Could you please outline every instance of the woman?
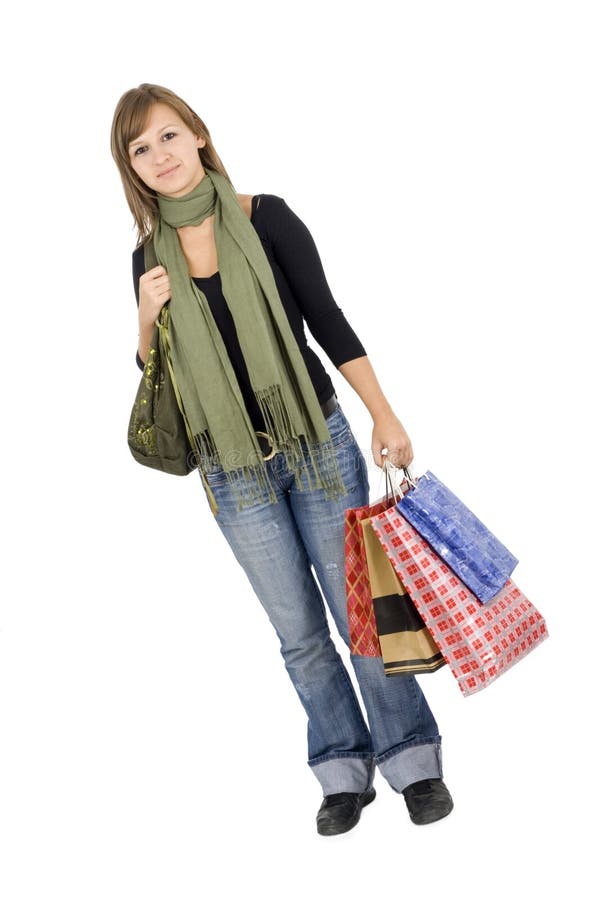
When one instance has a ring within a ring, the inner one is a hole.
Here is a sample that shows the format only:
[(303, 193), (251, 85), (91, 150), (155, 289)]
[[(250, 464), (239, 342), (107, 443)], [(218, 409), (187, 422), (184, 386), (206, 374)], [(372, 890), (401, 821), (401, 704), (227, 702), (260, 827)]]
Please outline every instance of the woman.
[[(434, 718), (414, 676), (385, 677), (381, 658), (351, 656), (368, 719), (367, 727), (350, 679), (329, 633), (323, 601), (311, 565), (342, 637), (349, 647), (344, 564), (344, 509), (369, 503), (367, 465), (321, 361), (307, 345), (303, 321), (366, 405), (373, 419), (372, 453), (380, 467), (383, 449), (398, 467), (412, 461), (411, 441), (381, 390), (364, 349), (330, 293), (316, 248), (307, 228), (278, 195), (236, 195), (203, 122), (184, 101), (165, 88), (145, 83), (121, 96), (113, 118), (111, 147), (140, 238), (133, 255), (134, 283), (139, 311), (138, 366), (144, 367), (157, 314), (168, 300), (173, 369), (194, 440), (202, 483), (218, 524), (277, 632), (287, 671), (308, 716), (308, 763), (322, 787), (323, 798), (316, 818), (319, 835), (340, 834), (357, 825), (363, 807), (375, 798), (373, 780), (376, 765), (395, 792), (403, 793), (412, 821), (424, 825), (450, 813), (453, 801), (442, 779), (441, 740)], [(144, 271), (144, 245), (151, 241), (158, 263)]]

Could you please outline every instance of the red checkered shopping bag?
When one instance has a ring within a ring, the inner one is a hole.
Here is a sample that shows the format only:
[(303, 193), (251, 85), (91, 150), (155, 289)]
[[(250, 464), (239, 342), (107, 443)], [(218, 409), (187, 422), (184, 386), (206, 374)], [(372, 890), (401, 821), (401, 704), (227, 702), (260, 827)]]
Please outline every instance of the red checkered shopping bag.
[(371, 524), (389, 558), (458, 682), (464, 696), (482, 690), (548, 637), (547, 624), (541, 614), (510, 579), (496, 596), (485, 604), (481, 603), (398, 511), (392, 507), (373, 517)]
[[(396, 504), (400, 494), (395, 498), (393, 494), (389, 494), (374, 503), (355, 508), (348, 508), (345, 512), (345, 568), (347, 603), (351, 653), (364, 656), (381, 656), (381, 652), (373, 606), (373, 599), (369, 579), (367, 558), (362, 527), (360, 523), (365, 519), (377, 514)], [(399, 488), (403, 496), (409, 489), (409, 485), (405, 478)]]

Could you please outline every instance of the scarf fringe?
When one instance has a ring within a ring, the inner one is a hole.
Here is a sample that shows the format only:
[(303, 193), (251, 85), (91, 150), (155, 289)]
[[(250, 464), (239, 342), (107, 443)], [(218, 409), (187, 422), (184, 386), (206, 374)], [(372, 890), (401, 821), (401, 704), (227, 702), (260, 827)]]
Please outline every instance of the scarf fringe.
[[(294, 474), (297, 488), (301, 491), (311, 491), (322, 488), (327, 498), (334, 500), (347, 495), (348, 491), (343, 481), (332, 442), (308, 441), (305, 436), (292, 435), (293, 426), (282, 399), (280, 385), (274, 385), (254, 393), (264, 421), (267, 433), (273, 438), (275, 451), (283, 453), (288, 469)], [(277, 499), (260, 448), (257, 463), (244, 465), (231, 470), (225, 470), (228, 485), (236, 499), (237, 511), (261, 502), (275, 503)], [(222, 464), (216, 445), (208, 429), (194, 436), (198, 455), (207, 467)], [(306, 454), (311, 463), (307, 463)]]
[[(235, 498), (237, 512), (261, 502), (275, 503), (277, 499), (259, 448), (256, 454), (260, 461), (255, 464), (241, 466), (231, 470), (224, 469), (229, 488)], [(200, 466), (205, 473), (215, 466), (222, 467), (222, 463), (216, 446), (208, 429), (201, 433), (197, 434), (194, 439)], [(215, 500), (215, 514), (218, 507)]]
[[(310, 441), (292, 434), (292, 425), (284, 403), (279, 385), (273, 385), (265, 389), (254, 392), (255, 396), (265, 423), (267, 432), (273, 437), (276, 449), (284, 453), (287, 467), (294, 473), (298, 489), (311, 491), (322, 488), (329, 500), (347, 495), (347, 490), (343, 482), (335, 454), (335, 449), (331, 441), (321, 442)], [(305, 447), (309, 455), (310, 467), (306, 464)]]
[[(308, 441), (306, 437), (292, 434), (293, 427), (284, 404), (279, 386), (275, 385), (261, 391), (255, 391), (255, 397), (264, 420), (267, 432), (273, 439), (275, 451), (283, 453), (287, 467), (294, 475), (298, 491), (312, 491), (322, 488), (327, 498), (333, 501), (348, 494), (341, 474), (332, 441)], [(259, 503), (276, 503), (277, 499), (261, 449), (257, 449), (257, 463), (238, 466), (233, 469), (225, 469), (210, 431), (206, 429), (193, 437), (200, 466), (205, 473), (212, 467), (218, 466), (224, 469), (228, 485), (235, 499), (238, 511)]]

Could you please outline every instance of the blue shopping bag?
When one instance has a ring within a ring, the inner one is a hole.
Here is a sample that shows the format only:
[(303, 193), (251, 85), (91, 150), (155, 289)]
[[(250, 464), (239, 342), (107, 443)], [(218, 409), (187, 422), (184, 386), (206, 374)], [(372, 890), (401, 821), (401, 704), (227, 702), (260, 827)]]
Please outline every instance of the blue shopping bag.
[(431, 472), (427, 470), (396, 505), (397, 509), (482, 603), (488, 602), (501, 591), (519, 561), (460, 500)]

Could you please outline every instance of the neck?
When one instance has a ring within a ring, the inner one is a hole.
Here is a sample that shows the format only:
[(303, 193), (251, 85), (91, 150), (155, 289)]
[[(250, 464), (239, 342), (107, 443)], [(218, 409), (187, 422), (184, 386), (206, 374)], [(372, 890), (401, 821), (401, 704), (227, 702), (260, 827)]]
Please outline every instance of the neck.
[(183, 238), (192, 234), (199, 235), (209, 235), (214, 233), (214, 212), (213, 214), (204, 219), (202, 222), (196, 225), (185, 225), (176, 228), (177, 234)]
[(198, 182), (194, 188), (180, 197), (158, 195), (158, 202), (161, 218), (173, 228), (199, 225), (214, 213), (216, 197), (216, 192), (213, 181), (208, 172), (204, 172), (204, 176)]

